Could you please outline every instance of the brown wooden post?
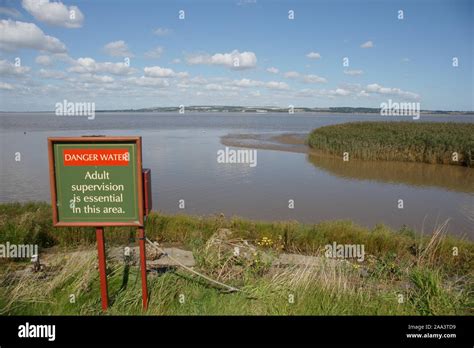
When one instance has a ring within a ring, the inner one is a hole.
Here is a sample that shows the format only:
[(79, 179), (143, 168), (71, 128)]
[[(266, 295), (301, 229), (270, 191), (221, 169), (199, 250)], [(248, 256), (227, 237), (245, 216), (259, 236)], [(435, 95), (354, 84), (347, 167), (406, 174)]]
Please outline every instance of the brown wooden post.
[(106, 268), (105, 246), (104, 237), (104, 227), (96, 227), (96, 234), (98, 253), (98, 258), (99, 264), (98, 262), (99, 269), (101, 290), (102, 308), (103, 311), (106, 311), (108, 307), (108, 290)]
[(145, 232), (143, 226), (138, 229), (138, 234), (140, 254), (141, 281), (142, 285), (142, 295), (143, 309), (147, 311), (148, 305), (148, 301), (147, 278), (146, 257), (145, 236)]

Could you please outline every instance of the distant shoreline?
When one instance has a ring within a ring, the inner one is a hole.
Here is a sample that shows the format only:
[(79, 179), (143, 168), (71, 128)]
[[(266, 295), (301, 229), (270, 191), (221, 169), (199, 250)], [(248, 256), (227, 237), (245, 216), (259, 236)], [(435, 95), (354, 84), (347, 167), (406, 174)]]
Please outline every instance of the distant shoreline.
[[(380, 108), (341, 108), (337, 107), (325, 108), (315, 108), (295, 107), (293, 113), (289, 113), (288, 108), (254, 107), (217, 107), (185, 106), (184, 111), (186, 113), (229, 113), (256, 114), (260, 115), (281, 113), (282, 114), (296, 115), (297, 114), (320, 114), (343, 115), (368, 115), (381, 116)], [(161, 107), (159, 108), (125, 109), (113, 110), (96, 110), (95, 113), (179, 113), (179, 107)], [(457, 111), (435, 110), (420, 110), (420, 115), (441, 116), (474, 116), (474, 111)], [(54, 113), (54, 110), (48, 111), (0, 111), (0, 114), (38, 113)]]

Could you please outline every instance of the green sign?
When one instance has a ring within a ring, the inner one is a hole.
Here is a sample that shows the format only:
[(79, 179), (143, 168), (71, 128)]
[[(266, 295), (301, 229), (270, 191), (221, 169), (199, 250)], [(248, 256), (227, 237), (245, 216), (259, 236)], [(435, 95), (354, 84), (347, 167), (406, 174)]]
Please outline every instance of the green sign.
[(52, 155), (53, 165), (53, 174), (52, 183), (55, 212), (53, 216), (56, 226), (79, 225), (105, 226), (120, 225), (130, 225), (139, 226), (143, 224), (143, 218), (141, 164), (141, 143), (135, 137), (130, 141), (120, 138), (96, 138), (94, 143), (90, 142), (89, 138), (72, 138), (68, 141), (64, 138), (50, 138)]

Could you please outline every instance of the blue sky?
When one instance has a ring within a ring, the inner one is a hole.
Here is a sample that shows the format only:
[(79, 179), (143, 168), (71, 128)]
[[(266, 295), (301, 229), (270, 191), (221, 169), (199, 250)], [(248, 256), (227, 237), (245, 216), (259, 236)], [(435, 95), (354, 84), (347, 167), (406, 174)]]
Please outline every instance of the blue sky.
[[(325, 107), (332, 106), (355, 106), (378, 107), (389, 100), (404, 102), (420, 102), (422, 109), (459, 110), (473, 110), (473, 2), (468, 0), (398, 1), (272, 1), (252, 0), (216, 1), (58, 1), (2, 0), (0, 4), (0, 110), (23, 111), (54, 110), (55, 103), (62, 101), (95, 102), (97, 109), (138, 108), (142, 107), (215, 104), (222, 105), (260, 105)], [(185, 19), (179, 19), (179, 10), (184, 10)], [(290, 10), (294, 11), (294, 19), (287, 18)], [(349, 66), (342, 65), (344, 57), (348, 58)], [(458, 67), (453, 66), (453, 57), (458, 59)], [(399, 9), (403, 11), (403, 19), (399, 19)]]

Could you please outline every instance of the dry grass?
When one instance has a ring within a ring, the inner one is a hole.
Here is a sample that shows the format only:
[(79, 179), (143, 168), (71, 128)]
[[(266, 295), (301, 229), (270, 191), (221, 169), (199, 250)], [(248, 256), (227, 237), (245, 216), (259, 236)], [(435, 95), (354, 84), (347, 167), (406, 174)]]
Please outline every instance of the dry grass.
[(5, 290), (8, 295), (8, 299), (0, 314), (6, 313), (12, 310), (15, 305), (22, 304), (41, 303), (54, 304), (55, 292), (67, 286), (69, 287), (70, 292), (78, 296), (89, 290), (93, 279), (97, 277), (96, 262), (96, 251), (91, 249), (65, 253), (55, 254), (45, 258), (45, 262), (48, 262), (48, 269), (44, 272), (35, 273), (30, 271), (30, 267), (20, 270), (8, 275), (8, 284)]

